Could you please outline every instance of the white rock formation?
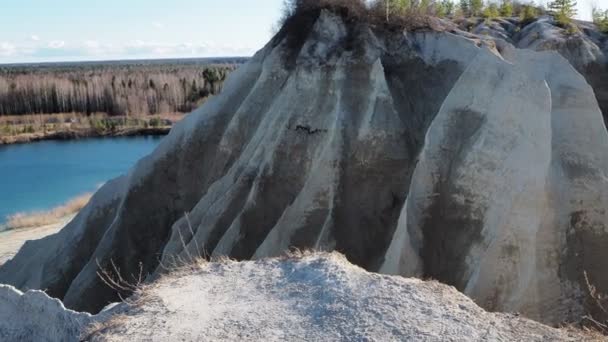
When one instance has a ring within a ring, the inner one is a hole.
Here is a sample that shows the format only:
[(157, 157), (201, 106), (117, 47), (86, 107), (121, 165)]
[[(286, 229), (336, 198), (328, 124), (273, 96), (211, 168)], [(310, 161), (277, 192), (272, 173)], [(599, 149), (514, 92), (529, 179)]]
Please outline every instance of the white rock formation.
[(464, 30), (470, 27), (470, 31), (486, 40), (495, 40), (497, 45), (503, 46), (511, 44), (520, 49), (529, 49), (539, 51), (557, 51), (564, 57), (585, 77), (587, 81), (594, 89), (596, 97), (604, 114), (604, 120), (608, 122), (608, 35), (602, 32), (590, 22), (575, 21), (577, 29), (573, 31), (560, 27), (552, 17), (545, 15), (530, 23), (522, 22), (519, 18), (501, 19), (493, 20), (489, 23), (482, 19), (469, 19), (462, 22), (459, 27)]
[(94, 335), (93, 340), (114, 341), (137, 341), (145, 337), (149, 341), (371, 341), (577, 341), (591, 337), (571, 331), (554, 329), (513, 315), (488, 313), (453, 288), (438, 283), (369, 273), (351, 264), (340, 254), (310, 255), (294, 259), (270, 259), (257, 261), (210, 263), (177, 275), (166, 276), (144, 291), (145, 301), (137, 307), (126, 311), (118, 324)]
[[(593, 274), (600, 283), (605, 279), (605, 268), (593, 257), (606, 247), (601, 241), (599, 247), (583, 242), (587, 255), (583, 256), (572, 240), (592, 240), (589, 234), (605, 239), (608, 231), (603, 224), (582, 228), (572, 221), (608, 222), (604, 208), (608, 202), (607, 181), (604, 171), (608, 169), (608, 138), (590, 86), (558, 53), (536, 53), (515, 49), (502, 53), (514, 63), (509, 64), (488, 54), (479, 54), (455, 85), (429, 129), (394, 239), (380, 272), (413, 276), (429, 276), (453, 284), (488, 309), (511, 312), (522, 312), (539, 320), (556, 322), (565, 317), (583, 316), (586, 312), (580, 299), (587, 289), (582, 286), (582, 268)], [(575, 269), (568, 264), (577, 258)]]
[(59, 300), (50, 298), (42, 291), (30, 291), (25, 294), (9, 286), (0, 286), (0, 340), (32, 342), (111, 341), (332, 341), (443, 341), (447, 340), (470, 341), (577, 341), (598, 338), (580, 331), (555, 329), (511, 314), (488, 313), (454, 288), (438, 283), (370, 273), (349, 263), (343, 255), (333, 254), (312, 254), (244, 262), (227, 261), (196, 263), (164, 275), (153, 284), (147, 285), (130, 302), (111, 305), (100, 314), (94, 316), (65, 309)]
[(81, 332), (92, 322), (92, 316), (87, 313), (83, 313), (67, 310), (59, 300), (51, 298), (41, 291), (30, 291), (25, 294), (10, 286), (0, 285), (0, 341), (40, 342), (45, 341), (79, 341)]
[(292, 18), (273, 40), (227, 80), (223, 93), (179, 123), (153, 154), (139, 162), (128, 175), (105, 185), (77, 218), (58, 234), (26, 245), (17, 256), (0, 268), (0, 281), (23, 289), (47, 289), (50, 296), (63, 299), (67, 307), (95, 313), (119, 296), (96, 276), (99, 268), (112, 269), (115, 264), (124, 279), (137, 279), (141, 265), (145, 274), (155, 274), (161, 267), (199, 255), (226, 255), (240, 260), (278, 255), (290, 247), (341, 251), (354, 263), (371, 271), (431, 277), (455, 286), (487, 309), (519, 312), (550, 324), (574, 320), (593, 309), (583, 277), (585, 272), (600, 292), (608, 293), (608, 219), (604, 208), (608, 207), (608, 136), (592, 89), (567, 61), (555, 53), (523, 52), (506, 43), (469, 34), (431, 31), (397, 32), (340, 17), (325, 10)]

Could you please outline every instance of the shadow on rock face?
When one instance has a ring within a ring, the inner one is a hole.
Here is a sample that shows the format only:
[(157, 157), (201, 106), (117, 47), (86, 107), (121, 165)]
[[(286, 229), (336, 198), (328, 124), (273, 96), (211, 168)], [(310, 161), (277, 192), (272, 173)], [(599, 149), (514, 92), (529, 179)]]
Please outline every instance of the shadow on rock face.
[(588, 65), (581, 71), (589, 83), (593, 88), (597, 100), (604, 117), (604, 122), (608, 125), (608, 65), (595, 62)]
[(486, 215), (478, 208), (470, 207), (467, 201), (459, 201), (454, 194), (458, 194), (458, 198), (472, 198), (466, 188), (462, 188), (449, 181), (456, 176), (453, 172), (460, 167), (478, 136), (477, 134), (484, 124), (485, 118), (482, 114), (463, 107), (450, 116), (444, 144), (450, 148), (449, 154), (453, 156), (451, 160), (446, 160), (445, 173), (442, 179), (437, 182), (434, 192), (437, 196), (432, 201), (424, 215), (426, 219), (421, 225), (424, 235), (424, 240), (422, 250), (422, 258), (424, 262), (424, 277), (429, 277), (455, 286), (463, 290), (470, 276), (465, 268), (467, 256), (473, 245), (482, 242), (481, 233), (483, 226), (482, 218)]

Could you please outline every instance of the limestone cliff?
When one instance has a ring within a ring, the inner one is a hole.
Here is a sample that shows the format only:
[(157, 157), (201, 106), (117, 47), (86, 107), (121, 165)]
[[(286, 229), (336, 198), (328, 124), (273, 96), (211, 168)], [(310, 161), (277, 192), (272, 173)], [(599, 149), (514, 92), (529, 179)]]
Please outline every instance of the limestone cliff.
[(96, 276), (99, 268), (112, 269), (113, 262), (126, 280), (139, 274), (140, 263), (145, 274), (154, 274), (159, 267), (197, 255), (227, 255), (238, 260), (274, 256), (291, 247), (339, 251), (366, 270), (434, 278), (457, 287), (487, 309), (521, 312), (528, 316), (551, 324), (574, 319), (593, 309), (588, 300), (584, 274), (603, 292), (608, 292), (608, 215), (605, 210), (608, 203), (608, 135), (592, 88), (570, 63), (556, 52), (520, 51), (509, 43), (455, 30), (394, 30), (344, 19), (340, 14), (320, 10), (291, 18), (273, 40), (229, 78), (222, 93), (177, 125), (154, 153), (140, 161), (128, 174), (105, 185), (79, 215), (59, 234), (26, 244), (19, 254), (0, 269), (0, 281), (24, 289), (44, 289), (71, 308), (95, 312), (119, 296)]

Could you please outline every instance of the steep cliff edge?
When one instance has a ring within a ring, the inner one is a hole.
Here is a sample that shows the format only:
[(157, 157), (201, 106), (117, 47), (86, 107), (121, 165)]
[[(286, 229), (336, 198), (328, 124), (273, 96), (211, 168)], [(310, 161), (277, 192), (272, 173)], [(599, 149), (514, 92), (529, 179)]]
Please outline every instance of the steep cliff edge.
[(79, 215), (61, 233), (25, 245), (17, 256), (0, 268), (0, 281), (24, 289), (46, 289), (50, 296), (64, 299), (65, 306), (94, 313), (119, 296), (96, 276), (99, 268), (111, 269), (113, 262), (127, 280), (139, 273), (140, 262), (146, 275), (155, 273), (160, 263), (166, 264), (198, 254), (247, 259), (278, 255), (290, 247), (341, 251), (352, 262), (368, 270), (412, 276), (429, 276), (457, 287), (487, 309), (519, 312), (543, 322), (556, 323), (576, 319), (592, 309), (583, 274), (602, 292), (608, 292), (608, 228), (607, 205), (608, 135), (593, 91), (582, 76), (558, 53), (517, 50), (507, 43), (463, 33), (431, 30), (400, 31), (352, 21), (332, 12), (318, 9), (290, 19), (274, 39), (228, 79), (223, 92), (177, 125), (154, 153), (140, 161), (127, 175), (106, 184)]

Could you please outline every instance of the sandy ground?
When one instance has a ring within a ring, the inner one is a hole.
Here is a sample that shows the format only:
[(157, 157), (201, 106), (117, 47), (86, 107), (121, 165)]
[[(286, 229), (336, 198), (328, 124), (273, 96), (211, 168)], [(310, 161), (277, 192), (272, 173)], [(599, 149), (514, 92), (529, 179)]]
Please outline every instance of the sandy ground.
[(24, 243), (29, 240), (36, 240), (57, 232), (67, 224), (75, 215), (70, 215), (63, 218), (59, 222), (55, 224), (32, 228), (27, 228), (0, 232), (0, 265), (4, 263), (15, 255)]

